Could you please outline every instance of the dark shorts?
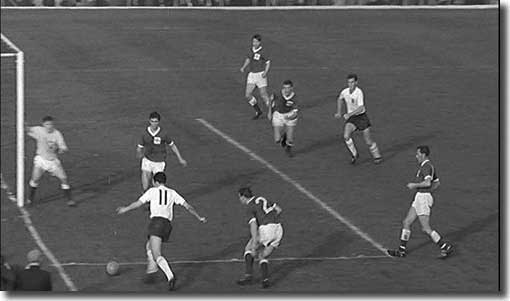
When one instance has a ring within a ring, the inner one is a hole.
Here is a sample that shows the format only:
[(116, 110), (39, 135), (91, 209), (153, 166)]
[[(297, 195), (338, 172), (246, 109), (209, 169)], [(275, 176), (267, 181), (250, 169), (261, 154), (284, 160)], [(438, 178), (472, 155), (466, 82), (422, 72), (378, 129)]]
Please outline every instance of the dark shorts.
[(346, 123), (350, 123), (354, 125), (356, 128), (356, 130), (362, 131), (370, 127), (371, 125), (370, 121), (366, 113), (362, 113), (362, 114), (351, 116), (346, 122)]
[(150, 222), (148, 228), (148, 237), (152, 236), (156, 236), (161, 238), (163, 242), (167, 242), (169, 240), (172, 229), (172, 227), (171, 223), (168, 219), (161, 217), (154, 217), (150, 219)]

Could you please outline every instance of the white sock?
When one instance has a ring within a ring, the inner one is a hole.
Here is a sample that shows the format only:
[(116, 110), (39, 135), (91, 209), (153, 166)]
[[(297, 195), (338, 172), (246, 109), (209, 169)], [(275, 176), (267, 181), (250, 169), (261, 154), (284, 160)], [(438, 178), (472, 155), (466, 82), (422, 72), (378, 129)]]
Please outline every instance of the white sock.
[(349, 140), (345, 140), (345, 142), (353, 157), (357, 156), (357, 151), (353, 141), (351, 137)]
[(172, 278), (173, 280), (174, 275), (170, 268), (170, 267), (167, 261), (163, 256), (159, 256), (156, 260), (157, 264), (165, 274), (167, 278), (167, 279), (169, 282)]
[(430, 233), (430, 236), (433, 242), (437, 244), (440, 241), (441, 237), (439, 233), (434, 230)]
[(404, 241), (409, 241), (411, 233), (411, 231), (407, 229), (402, 229), (401, 235), (400, 239)]
[(380, 158), (381, 156), (377, 146), (375, 142), (373, 143), (371, 143), (373, 144), (369, 146), (369, 149), (371, 153), (374, 158)]
[(158, 266), (153, 257), (152, 254), (151, 250), (147, 250), (147, 258), (148, 262), (147, 267), (147, 273), (153, 273), (157, 272), (158, 268)]

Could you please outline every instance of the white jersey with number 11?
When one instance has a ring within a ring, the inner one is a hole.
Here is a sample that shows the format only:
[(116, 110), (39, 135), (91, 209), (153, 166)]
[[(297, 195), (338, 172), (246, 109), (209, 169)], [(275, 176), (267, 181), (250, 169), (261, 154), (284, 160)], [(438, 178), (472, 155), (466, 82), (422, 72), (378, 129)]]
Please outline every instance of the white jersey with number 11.
[(147, 190), (139, 199), (142, 203), (150, 203), (150, 218), (157, 217), (161, 217), (166, 218), (172, 221), (173, 217), (173, 204), (182, 205), (186, 202), (176, 191), (165, 186), (162, 185), (158, 187), (153, 187)]

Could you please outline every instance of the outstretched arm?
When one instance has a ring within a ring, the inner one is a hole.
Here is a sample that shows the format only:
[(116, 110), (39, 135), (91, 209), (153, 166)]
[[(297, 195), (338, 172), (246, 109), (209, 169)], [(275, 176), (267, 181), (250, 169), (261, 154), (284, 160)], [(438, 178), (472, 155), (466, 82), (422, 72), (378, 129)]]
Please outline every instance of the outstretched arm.
[(190, 213), (197, 218), (200, 222), (204, 223), (208, 221), (207, 220), (206, 218), (199, 215), (196, 211), (193, 206), (186, 202), (184, 202), (182, 206)]
[(186, 166), (187, 164), (186, 160), (183, 159), (175, 143), (172, 143), (170, 146), (170, 147), (173, 152), (177, 157), (182, 166)]
[(123, 214), (127, 212), (137, 208), (143, 205), (143, 202), (139, 200), (138, 200), (125, 207), (120, 207), (116, 209), (117, 214)]

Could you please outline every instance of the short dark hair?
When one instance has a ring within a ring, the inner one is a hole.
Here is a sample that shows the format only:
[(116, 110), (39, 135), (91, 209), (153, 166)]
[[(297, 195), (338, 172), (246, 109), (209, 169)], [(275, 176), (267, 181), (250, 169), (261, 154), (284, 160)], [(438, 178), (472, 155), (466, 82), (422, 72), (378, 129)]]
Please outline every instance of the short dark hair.
[(250, 188), (251, 187), (241, 187), (238, 191), (239, 195), (242, 196), (249, 198), (253, 197), (253, 194)]
[(153, 178), (154, 182), (157, 182), (161, 184), (165, 184), (167, 179), (165, 173), (163, 172), (157, 172), (154, 176)]
[(152, 119), (157, 118), (159, 122), (161, 119), (161, 117), (159, 113), (155, 111), (153, 112), (151, 112), (149, 116), (149, 119)]
[(252, 39), (257, 39), (259, 41), (263, 40), (262, 39), (260, 34), (254, 34), (252, 37)]
[(417, 147), (417, 150), (419, 150), (419, 152), (426, 155), (427, 156), (431, 155), (430, 154), (430, 150), (428, 146), (424, 145), (421, 145)]
[(49, 121), (53, 121), (54, 119), (53, 117), (48, 115), (49, 116), (44, 116), (42, 119), (42, 121), (43, 123)]
[(293, 87), (293, 82), (290, 80), (285, 80), (284, 82), (283, 80), (283, 85), (291, 85), (289, 86)]
[(352, 73), (347, 75), (347, 79), (354, 79), (356, 82), (358, 79), (358, 78), (357, 74)]

